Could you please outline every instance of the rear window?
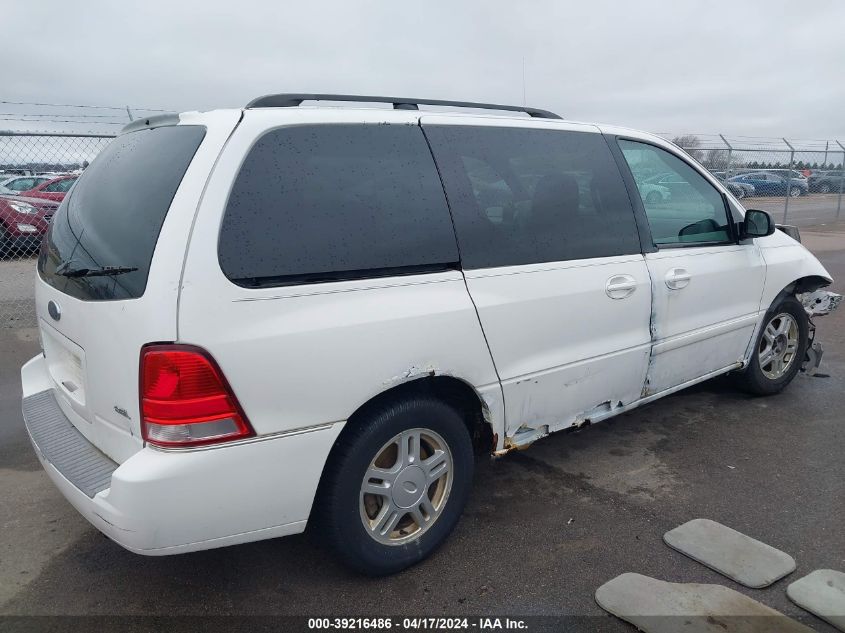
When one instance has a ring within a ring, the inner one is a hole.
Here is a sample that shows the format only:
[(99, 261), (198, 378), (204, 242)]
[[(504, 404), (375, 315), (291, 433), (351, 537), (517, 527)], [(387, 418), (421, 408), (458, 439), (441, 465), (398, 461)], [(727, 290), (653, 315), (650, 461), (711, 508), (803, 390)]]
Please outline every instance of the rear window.
[(281, 127), (262, 136), (249, 152), (231, 190), (219, 238), (219, 259), (222, 270), (231, 281), (246, 287), (275, 286), (427, 272), (458, 267), (457, 245), (446, 201), (430, 151), (419, 127), (407, 125), (339, 125)]
[[(55, 215), (39, 256), (38, 268), (44, 281), (66, 293), (84, 300), (110, 300), (142, 297), (145, 290), (154, 249), (165, 217), (178, 187), (205, 134), (205, 128), (200, 126), (168, 126), (129, 133), (118, 137), (101, 152), (76, 182)], [(107, 267), (132, 268), (136, 270), (113, 275), (95, 275)], [(88, 276), (66, 276), (69, 271), (86, 271)], [(75, 182), (68, 179), (68, 187)]]

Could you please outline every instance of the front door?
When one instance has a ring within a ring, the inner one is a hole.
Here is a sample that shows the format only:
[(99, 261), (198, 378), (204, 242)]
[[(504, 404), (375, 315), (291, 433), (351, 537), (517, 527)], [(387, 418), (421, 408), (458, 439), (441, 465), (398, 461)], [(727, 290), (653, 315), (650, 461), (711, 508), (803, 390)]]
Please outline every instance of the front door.
[(753, 242), (737, 243), (725, 198), (718, 189), (681, 156), (662, 148), (636, 141), (620, 139), (619, 145), (636, 181), (656, 171), (671, 173), (673, 180), (684, 181), (688, 186), (675, 189), (669, 200), (643, 201), (656, 251), (645, 254), (651, 280), (654, 305), (653, 346), (644, 395), (657, 393), (703, 376), (740, 365), (759, 317), (759, 307), (765, 272), (764, 263), (759, 250)]

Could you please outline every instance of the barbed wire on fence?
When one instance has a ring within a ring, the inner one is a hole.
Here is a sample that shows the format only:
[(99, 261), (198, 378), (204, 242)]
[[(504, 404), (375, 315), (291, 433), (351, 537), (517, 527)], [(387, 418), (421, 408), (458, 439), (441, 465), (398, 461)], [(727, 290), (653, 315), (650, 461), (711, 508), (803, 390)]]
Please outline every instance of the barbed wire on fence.
[(148, 107), (87, 104), (75, 104), (17, 100), (0, 100), (0, 125), (14, 131), (30, 131), (35, 126), (41, 126), (44, 133), (61, 132), (104, 132), (113, 133), (136, 118), (148, 116), (155, 113), (168, 112), (169, 110), (157, 107)]
[[(61, 107), (87, 109), (120, 110), (124, 110), (130, 106), (111, 106), (87, 104), (61, 104), (3, 100), (0, 100), (0, 104), (5, 105), (27, 106), (44, 107)], [(134, 107), (134, 110), (140, 111), (163, 112), (168, 112), (168, 110), (157, 108)]]

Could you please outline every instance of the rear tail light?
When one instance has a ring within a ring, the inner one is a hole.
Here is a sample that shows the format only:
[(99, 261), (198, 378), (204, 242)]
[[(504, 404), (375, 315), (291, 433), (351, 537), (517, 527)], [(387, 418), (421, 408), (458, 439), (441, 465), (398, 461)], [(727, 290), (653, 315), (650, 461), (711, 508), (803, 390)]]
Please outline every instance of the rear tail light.
[(145, 345), (141, 352), (140, 378), (142, 430), (143, 439), (153, 445), (165, 447), (193, 446), (223, 442), (255, 435), (235, 396), (217, 364), (206, 351), (194, 346), (173, 344), (161, 345)]

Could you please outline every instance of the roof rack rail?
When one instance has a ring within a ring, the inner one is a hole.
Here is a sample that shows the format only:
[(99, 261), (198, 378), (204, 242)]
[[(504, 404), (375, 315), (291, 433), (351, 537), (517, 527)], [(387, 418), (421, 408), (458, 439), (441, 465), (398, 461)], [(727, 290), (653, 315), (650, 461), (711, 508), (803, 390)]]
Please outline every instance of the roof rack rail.
[(391, 103), (394, 109), (401, 110), (418, 110), (420, 105), (445, 106), (467, 108), (523, 112), (534, 118), (562, 119), (559, 115), (549, 111), (530, 107), (495, 104), (444, 100), (374, 96), (351, 95), (343, 94), (273, 94), (259, 97), (249, 102), (245, 108), (295, 107), (300, 105), (304, 101), (333, 101), (371, 103)]

